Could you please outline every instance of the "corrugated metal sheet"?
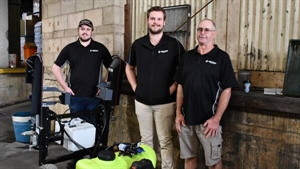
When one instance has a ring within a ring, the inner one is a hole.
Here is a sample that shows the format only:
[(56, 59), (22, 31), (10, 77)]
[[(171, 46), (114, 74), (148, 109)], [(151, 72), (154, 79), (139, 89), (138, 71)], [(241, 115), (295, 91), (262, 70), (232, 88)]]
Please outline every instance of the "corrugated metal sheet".
[(260, 70), (275, 71), (285, 71), (286, 62), (289, 40), (295, 38), (300, 38), (300, 24), (299, 20), (300, 0), (287, 0), (283, 1), (275, 0), (241, 0), (240, 29), (240, 36), (239, 51), (240, 51), (238, 68), (241, 69)]
[[(192, 19), (191, 18), (190, 43), (189, 48), (193, 48), (197, 44), (196, 37), (196, 27), (199, 21), (204, 18), (211, 18), (216, 21), (218, 33), (216, 43), (223, 49), (228, 51), (232, 59), (235, 69), (241, 69), (285, 72), (289, 39), (300, 39), (300, 0), (214, 0), (214, 1)], [(147, 33), (146, 15), (146, 11), (152, 6), (158, 5), (163, 7), (187, 4), (191, 4), (191, 16), (195, 13), (211, 0), (130, 0), (132, 12), (132, 40), (139, 38)], [(231, 30), (236, 30), (235, 32)]]
[[(132, 18), (131, 22), (132, 24), (132, 40), (134, 40), (140, 37), (145, 35), (147, 32), (146, 13), (149, 8), (153, 6), (161, 6), (163, 7), (180, 5), (189, 4), (191, 5), (191, 15), (195, 14), (196, 12), (209, 2), (212, 0), (131, 0)], [(197, 43), (195, 35), (196, 31), (196, 27), (198, 23), (201, 19), (206, 17), (213, 18), (213, 3), (211, 3), (208, 7), (203, 10), (191, 20), (190, 41), (190, 48), (193, 48)], [(167, 22), (169, 22), (168, 17), (167, 15), (166, 23)]]

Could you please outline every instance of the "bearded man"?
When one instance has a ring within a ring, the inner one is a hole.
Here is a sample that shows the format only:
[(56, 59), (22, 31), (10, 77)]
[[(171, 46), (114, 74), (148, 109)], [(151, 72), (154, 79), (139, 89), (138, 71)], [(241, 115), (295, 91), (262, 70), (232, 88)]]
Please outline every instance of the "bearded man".
[(148, 34), (134, 41), (131, 48), (126, 66), (126, 71), (127, 78), (135, 94), (135, 110), (139, 124), (139, 126), (141, 137), (141, 142), (153, 148), (153, 140), (154, 130), (156, 130), (160, 146), (160, 150), (162, 162), (161, 167), (163, 169), (174, 169), (173, 156), (172, 127), (174, 123), (175, 104), (177, 83), (174, 80), (175, 73), (181, 57), (185, 51), (180, 42), (162, 32), (166, 22), (166, 12), (162, 7), (156, 6), (150, 8), (147, 12), (147, 16)]

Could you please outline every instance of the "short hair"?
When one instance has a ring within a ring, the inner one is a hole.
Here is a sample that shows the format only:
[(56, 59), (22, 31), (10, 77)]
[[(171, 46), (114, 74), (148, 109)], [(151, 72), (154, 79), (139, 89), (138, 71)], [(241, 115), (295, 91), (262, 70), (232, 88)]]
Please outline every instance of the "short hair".
[(199, 22), (206, 21), (204, 20), (210, 21), (213, 25), (214, 30), (216, 30), (216, 26), (215, 22), (211, 19), (207, 18), (204, 19)]
[(151, 7), (149, 10), (148, 8), (147, 15), (147, 19), (149, 19), (150, 13), (154, 11), (158, 11), (162, 12), (164, 16), (164, 20), (166, 20), (166, 13), (164, 9), (165, 8), (163, 8), (159, 6), (155, 6)]

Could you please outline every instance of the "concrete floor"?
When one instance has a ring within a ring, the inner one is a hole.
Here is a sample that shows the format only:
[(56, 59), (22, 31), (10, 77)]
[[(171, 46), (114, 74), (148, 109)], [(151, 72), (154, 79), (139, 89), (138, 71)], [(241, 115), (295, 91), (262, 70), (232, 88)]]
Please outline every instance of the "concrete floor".
[[(17, 112), (30, 111), (31, 102), (26, 102), (22, 103), (0, 108), (0, 169), (31, 169), (44, 168), (38, 165), (39, 154), (38, 150), (33, 149), (29, 152), (29, 144), (17, 142), (15, 138), (13, 124), (12, 119), (12, 115)], [(48, 156), (50, 157), (58, 155), (63, 155), (69, 153), (67, 150), (60, 146), (53, 144), (48, 147), (49, 152)], [(68, 162), (70, 162), (69, 160), (54, 164), (55, 166), (48, 165), (48, 169), (56, 168), (61, 169), (65, 169)]]

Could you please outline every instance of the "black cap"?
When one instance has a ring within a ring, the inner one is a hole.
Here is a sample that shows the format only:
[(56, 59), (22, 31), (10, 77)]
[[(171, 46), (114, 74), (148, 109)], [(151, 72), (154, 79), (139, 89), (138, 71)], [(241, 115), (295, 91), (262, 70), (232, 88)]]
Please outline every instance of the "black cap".
[(86, 19), (84, 19), (80, 21), (78, 27), (83, 26), (81, 25), (86, 25), (92, 28), (93, 30), (93, 24), (90, 20)]

